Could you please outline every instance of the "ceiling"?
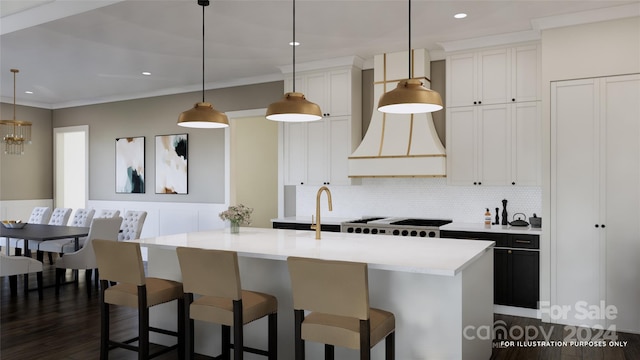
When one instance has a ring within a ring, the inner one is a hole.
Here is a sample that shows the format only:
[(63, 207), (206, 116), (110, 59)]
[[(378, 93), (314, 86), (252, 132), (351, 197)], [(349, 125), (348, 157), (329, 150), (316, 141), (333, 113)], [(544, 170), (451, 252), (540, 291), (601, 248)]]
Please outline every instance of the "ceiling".
[[(13, 102), (13, 79), (10, 68), (18, 68), (16, 103), (55, 109), (78, 105), (200, 90), (202, 85), (202, 9), (195, 0), (66, 0), (20, 1), (0, 0), (0, 96), (3, 102)], [(640, 15), (640, 1), (565, 1), (413, 0), (412, 5), (412, 47), (430, 49), (433, 58), (442, 58), (443, 52), (487, 44), (496, 44), (517, 39), (536, 40), (542, 29), (579, 23)], [(282, 79), (281, 67), (292, 65), (292, 48), (288, 45), (292, 37), (292, 2), (288, 0), (214, 0), (205, 8), (206, 26), (206, 88), (216, 88)], [(296, 48), (296, 64), (356, 55), (365, 61), (366, 68), (375, 54), (405, 50), (408, 46), (408, 9), (406, 0), (297, 0), (296, 5), (296, 39), (303, 44)], [(453, 15), (459, 12), (468, 13), (467, 19), (455, 20)], [(151, 72), (150, 76), (141, 75), (143, 71)]]

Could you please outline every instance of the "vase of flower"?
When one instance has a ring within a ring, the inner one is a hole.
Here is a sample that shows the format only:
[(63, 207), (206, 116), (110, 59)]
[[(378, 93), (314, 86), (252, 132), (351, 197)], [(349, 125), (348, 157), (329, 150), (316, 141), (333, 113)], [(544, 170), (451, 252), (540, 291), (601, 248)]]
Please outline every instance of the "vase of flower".
[(244, 224), (247, 225), (251, 224), (251, 216), (253, 209), (246, 206), (242, 204), (239, 204), (235, 206), (231, 206), (225, 211), (220, 213), (219, 216), (222, 220), (226, 220), (230, 221), (230, 233), (235, 234), (239, 233), (240, 225)]
[(230, 223), (230, 233), (235, 234), (239, 233), (240, 226), (240, 222), (239, 221), (231, 220)]

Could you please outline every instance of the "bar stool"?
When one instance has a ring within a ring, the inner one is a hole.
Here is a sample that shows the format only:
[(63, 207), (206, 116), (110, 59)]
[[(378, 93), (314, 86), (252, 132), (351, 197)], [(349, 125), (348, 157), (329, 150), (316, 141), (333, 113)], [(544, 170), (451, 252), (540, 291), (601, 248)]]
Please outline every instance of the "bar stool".
[[(240, 279), (237, 253), (230, 251), (208, 250), (192, 248), (178, 247), (176, 250), (182, 273), (185, 296), (185, 319), (189, 322), (186, 328), (187, 355), (185, 359), (192, 359), (194, 355), (194, 320), (204, 321), (222, 325), (222, 353), (220, 358), (230, 359), (230, 349), (234, 348), (234, 360), (242, 360), (244, 351), (251, 353), (267, 356), (269, 360), (277, 360), (277, 300), (274, 296), (258, 292), (242, 290)], [(244, 346), (243, 341), (243, 325), (266, 316), (268, 317), (268, 351)], [(233, 327), (234, 344), (230, 343), (230, 327)], [(203, 295), (194, 300), (194, 294)]]
[[(182, 286), (179, 282), (145, 276), (139, 243), (122, 242), (110, 240), (96, 240), (92, 241), (100, 276), (101, 339), (100, 350), (100, 360), (106, 360), (110, 349), (118, 347), (138, 352), (138, 359), (145, 360), (170, 351), (177, 348), (179, 355), (184, 353), (184, 300)], [(110, 340), (109, 327), (110, 320), (109, 315), (110, 305), (124, 306), (138, 309), (138, 337), (120, 342)], [(177, 299), (178, 311), (178, 332), (170, 331), (149, 326), (149, 308), (156, 305), (172, 301)], [(149, 353), (149, 331), (178, 337), (178, 341), (176, 345), (164, 348), (152, 354)], [(111, 282), (117, 282), (117, 285), (109, 286)], [(138, 340), (138, 346), (130, 345)]]
[[(370, 349), (385, 338), (385, 359), (392, 360), (395, 356), (395, 318), (392, 313), (382, 310), (369, 307), (368, 276), (367, 264), (341, 261), (333, 261), (294, 257), (289, 257), (287, 261), (292, 285), (295, 326), (295, 360), (305, 359), (305, 341), (311, 341), (325, 344), (325, 359), (334, 359), (334, 346), (360, 350), (360, 359), (370, 359)], [(305, 310), (310, 311), (305, 317)]]

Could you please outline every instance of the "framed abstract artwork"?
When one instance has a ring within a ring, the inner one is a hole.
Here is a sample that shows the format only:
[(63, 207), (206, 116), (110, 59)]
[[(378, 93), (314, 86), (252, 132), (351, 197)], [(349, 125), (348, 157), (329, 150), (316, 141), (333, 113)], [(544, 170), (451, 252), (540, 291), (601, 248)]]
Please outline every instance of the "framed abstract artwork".
[(116, 193), (145, 193), (145, 137), (126, 137), (126, 138), (116, 138), (116, 161), (115, 165), (116, 181)]
[(158, 135), (155, 139), (155, 169), (156, 173), (155, 186), (155, 192), (159, 194), (188, 194), (188, 134), (176, 134), (174, 135)]

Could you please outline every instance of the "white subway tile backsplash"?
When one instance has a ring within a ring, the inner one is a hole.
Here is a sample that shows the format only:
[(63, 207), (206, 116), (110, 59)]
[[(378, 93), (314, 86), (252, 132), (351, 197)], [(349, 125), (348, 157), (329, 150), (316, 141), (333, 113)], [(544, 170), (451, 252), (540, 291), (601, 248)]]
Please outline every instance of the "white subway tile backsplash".
[[(323, 216), (338, 217), (352, 217), (356, 218), (367, 215), (411, 217), (450, 218), (457, 222), (483, 222), (485, 209), (489, 208), (492, 214), (492, 219), (495, 219), (495, 208), (498, 207), (501, 215), (502, 209), (502, 199), (508, 199), (507, 208), (510, 222), (514, 213), (524, 213), (527, 221), (534, 212), (541, 216), (542, 200), (541, 187), (503, 186), (447, 186), (445, 178), (365, 178), (359, 186), (329, 186), (332, 194), (333, 211), (328, 213), (326, 194), (322, 194), (321, 205)], [(315, 203), (318, 186), (305, 186), (296, 186), (296, 216), (315, 215)]]

